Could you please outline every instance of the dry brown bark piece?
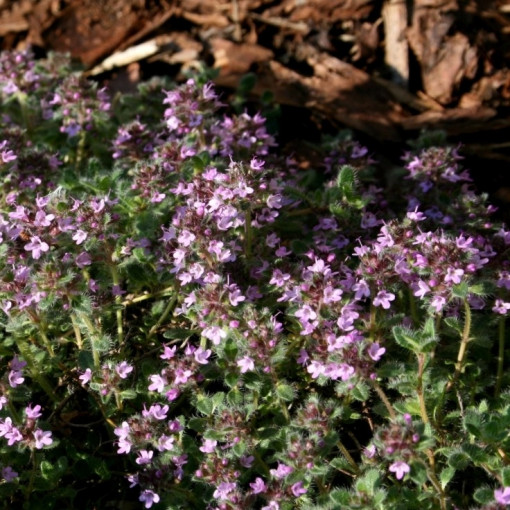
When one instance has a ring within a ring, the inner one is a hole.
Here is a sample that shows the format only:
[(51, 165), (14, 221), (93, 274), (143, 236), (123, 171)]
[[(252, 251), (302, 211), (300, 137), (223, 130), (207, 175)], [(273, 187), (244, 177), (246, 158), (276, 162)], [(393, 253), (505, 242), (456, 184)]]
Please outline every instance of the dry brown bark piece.
[(447, 104), (452, 101), (454, 92), (464, 78), (472, 79), (476, 74), (478, 63), (477, 47), (471, 46), (467, 36), (459, 32), (449, 35), (455, 20), (455, 14), (458, 10), (458, 4), (454, 1), (439, 2), (432, 0), (415, 0), (412, 25), (407, 32), (407, 38), (412, 49), (421, 66), (421, 74), (424, 90), (428, 95), (442, 104)]
[(224, 76), (233, 75), (238, 77), (248, 72), (253, 64), (260, 62), (266, 62), (274, 56), (272, 51), (257, 44), (237, 44), (231, 41), (220, 38), (215, 38), (210, 41), (211, 50), (215, 61), (215, 67), (220, 69), (220, 76)]
[(265, 10), (263, 15), (272, 16), (280, 16), (294, 22), (301, 21), (306, 21), (316, 24), (321, 24), (326, 23), (331, 25), (344, 20), (356, 20), (366, 18), (375, 7), (375, 2), (372, 0), (309, 0), (305, 1), (299, 0), (285, 0)]
[[(396, 126), (400, 121), (404, 112), (387, 91), (372, 80), (368, 74), (323, 52), (317, 52), (312, 46), (302, 45), (302, 52), (307, 55), (307, 64), (313, 68), (313, 76), (304, 76), (274, 60), (265, 63), (258, 68), (254, 94), (261, 94), (268, 89), (272, 92), (277, 102), (288, 105), (309, 108), (329, 119), (385, 140), (400, 140)], [(223, 60), (216, 61), (216, 66), (223, 68), (215, 81), (222, 86), (236, 87), (244, 71), (235, 61), (229, 61), (229, 54), (232, 58), (238, 54), (235, 45), (230, 47), (230, 53), (223, 53)]]

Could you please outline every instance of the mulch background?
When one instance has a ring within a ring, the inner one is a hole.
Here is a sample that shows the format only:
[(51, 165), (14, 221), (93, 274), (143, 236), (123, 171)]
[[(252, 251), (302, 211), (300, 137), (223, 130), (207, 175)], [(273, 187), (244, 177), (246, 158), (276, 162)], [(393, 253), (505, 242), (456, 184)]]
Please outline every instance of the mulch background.
[(468, 0), (216, 0), (0, 0), (0, 49), (19, 49), (31, 45), (41, 54), (48, 50), (67, 51), (86, 68), (90, 75), (119, 90), (127, 90), (155, 74), (166, 74), (177, 80), (183, 79), (183, 71), (204, 62), (219, 69), (216, 84), (226, 91), (234, 90), (245, 73), (256, 73), (257, 80), (251, 94), (254, 99), (269, 90), (282, 106), (281, 130), (284, 141), (303, 147), (321, 133), (349, 127), (388, 164), (397, 163), (408, 141), (424, 129), (442, 129), (453, 143), (462, 142), (478, 186), (487, 191), (504, 212), (510, 210), (510, 1)]

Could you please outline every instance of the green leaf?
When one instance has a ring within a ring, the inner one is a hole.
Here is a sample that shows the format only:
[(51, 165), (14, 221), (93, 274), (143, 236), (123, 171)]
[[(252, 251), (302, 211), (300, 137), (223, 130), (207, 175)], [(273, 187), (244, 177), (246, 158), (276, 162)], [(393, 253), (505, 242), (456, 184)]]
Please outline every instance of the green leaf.
[(339, 505), (338, 508), (349, 505), (351, 501), (351, 495), (348, 490), (342, 489), (334, 489), (329, 496), (331, 500), (334, 504)]
[(411, 470), (409, 474), (410, 478), (419, 486), (423, 485), (428, 479), (426, 467), (420, 462), (413, 462), (411, 465)]
[(209, 416), (213, 413), (214, 409), (214, 404), (212, 400), (212, 399), (206, 397), (200, 396), (197, 400), (195, 406), (198, 411), (207, 416)]
[(451, 454), (448, 458), (448, 462), (449, 466), (457, 470), (462, 470), (466, 468), (469, 464), (469, 459), (465, 453), (459, 451)]
[(441, 471), (441, 472), (439, 476), (440, 483), (442, 488), (445, 489), (447, 485), (452, 479), (455, 475), (456, 469), (450, 466), (445, 468)]
[(380, 474), (378, 470), (374, 469), (370, 469), (356, 482), (355, 487), (358, 492), (363, 492), (371, 496), (374, 492), (380, 480)]
[(483, 487), (476, 489), (473, 496), (475, 501), (481, 504), (488, 504), (494, 501), (494, 489), (492, 488), (486, 487)]
[(276, 386), (276, 392), (279, 398), (285, 401), (290, 401), (294, 400), (295, 396), (295, 392), (291, 385), (281, 383)]
[(236, 387), (227, 393), (227, 402), (232, 406), (242, 405), (244, 397), (239, 388)]
[(237, 386), (239, 382), (240, 377), (239, 374), (235, 373), (227, 373), (225, 377), (225, 383), (231, 388), (233, 388)]
[(452, 296), (458, 298), (462, 300), (465, 300), (469, 292), (469, 287), (467, 283), (468, 282), (461, 282), (461, 283), (452, 287)]
[(256, 74), (252, 73), (248, 73), (244, 75), (240, 79), (238, 87), (239, 94), (240, 93), (244, 95), (250, 92), (254, 87), (256, 83), (257, 78)]
[(68, 464), (67, 458), (61, 455), (56, 462), (50, 462), (46, 460), (41, 461), (40, 468), (42, 477), (46, 480), (50, 482), (55, 482), (63, 475), (67, 468)]
[(502, 469), (501, 473), (502, 479), (502, 483), (503, 487), (510, 487), (510, 467), (506, 467)]
[(179, 328), (174, 328), (167, 330), (163, 333), (163, 337), (169, 339), (186, 339), (190, 337), (193, 333), (194, 332), (189, 329)]
[(401, 326), (396, 326), (392, 329), (393, 335), (397, 344), (404, 348), (412, 351), (416, 353), (421, 353), (421, 347), (416, 332), (413, 332)]
[(353, 398), (359, 401), (364, 402), (369, 398), (370, 393), (370, 389), (367, 384), (363, 383), (364, 382), (360, 382), (352, 389), (351, 394)]
[(122, 400), (128, 400), (133, 399), (137, 397), (137, 395), (136, 391), (129, 389), (125, 390), (123, 390), (120, 394)]
[(212, 400), (214, 408), (214, 410), (218, 407), (222, 405), (225, 399), (225, 393), (221, 392), (218, 392), (213, 395)]
[(190, 429), (200, 433), (204, 431), (207, 425), (207, 420), (203, 418), (200, 418), (194, 417), (189, 419), (187, 424)]
[(353, 197), (356, 181), (355, 169), (351, 166), (345, 165), (341, 167), (336, 183), (337, 187), (341, 190), (345, 198), (349, 200)]
[(335, 469), (341, 471), (353, 472), (353, 466), (349, 463), (345, 457), (341, 456), (342, 457), (337, 457), (331, 460), (329, 463), (330, 466)]

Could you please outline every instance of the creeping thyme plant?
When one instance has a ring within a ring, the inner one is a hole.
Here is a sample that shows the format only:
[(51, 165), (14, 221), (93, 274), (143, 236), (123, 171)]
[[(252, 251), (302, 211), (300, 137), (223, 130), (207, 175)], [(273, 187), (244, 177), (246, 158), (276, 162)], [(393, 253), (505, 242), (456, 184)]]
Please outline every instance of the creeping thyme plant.
[(261, 114), (228, 107), (211, 84), (199, 76), (177, 86), (158, 79), (141, 85), (136, 95), (115, 96), (71, 69), (67, 58), (56, 54), (37, 62), (29, 52), (1, 53), (0, 210), (0, 498), (4, 508), (118, 508), (213, 509), (501, 509), (510, 504), (510, 402), (506, 321), (510, 311), (510, 232), (491, 218), (495, 210), (473, 188), (468, 171), (461, 166), (461, 148), (418, 140), (395, 171), (395, 189), (376, 180), (377, 157), (345, 134), (323, 141), (323, 165), (303, 170), (298, 157), (281, 153)]

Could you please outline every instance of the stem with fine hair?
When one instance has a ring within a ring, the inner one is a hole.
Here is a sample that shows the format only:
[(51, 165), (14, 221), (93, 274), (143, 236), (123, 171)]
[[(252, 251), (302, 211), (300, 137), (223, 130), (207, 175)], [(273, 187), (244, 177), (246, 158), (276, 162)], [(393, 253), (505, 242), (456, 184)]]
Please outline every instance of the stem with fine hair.
[(394, 420), (397, 418), (396, 413), (391, 403), (381, 387), (375, 380), (370, 380), (370, 382), (372, 386), (378, 395), (385, 406), (391, 419)]
[(470, 340), (471, 322), (471, 310), (467, 300), (464, 301), (465, 317), (464, 326), (463, 330), (457, 358), (457, 361), (455, 365), (455, 370), (452, 378), (446, 386), (445, 390), (446, 392), (450, 391), (457, 381), (463, 369), (467, 350), (467, 346)]
[(505, 317), (501, 316), (499, 320), (499, 327), (498, 329), (499, 333), (498, 337), (499, 343), (498, 349), (497, 368), (496, 387), (495, 385), (494, 395), (496, 399), (499, 396), (501, 389), (504, 372), (504, 361), (505, 339)]

